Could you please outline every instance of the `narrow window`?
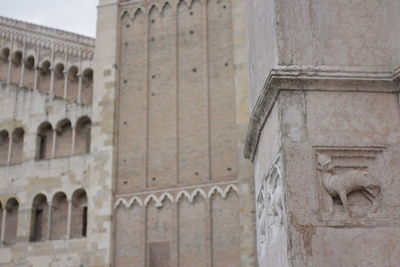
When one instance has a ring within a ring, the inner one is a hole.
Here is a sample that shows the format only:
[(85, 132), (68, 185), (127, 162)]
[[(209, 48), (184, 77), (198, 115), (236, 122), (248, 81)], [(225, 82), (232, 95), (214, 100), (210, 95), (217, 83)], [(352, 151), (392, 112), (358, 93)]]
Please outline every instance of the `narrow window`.
[(83, 207), (82, 222), (82, 237), (86, 237), (87, 235), (87, 209), (88, 211), (87, 207)]
[(71, 223), (70, 230), (71, 228), (71, 238), (79, 238), (86, 237), (87, 233), (87, 218), (88, 214), (87, 201), (87, 196), (85, 190), (81, 189), (75, 191), (72, 197)]

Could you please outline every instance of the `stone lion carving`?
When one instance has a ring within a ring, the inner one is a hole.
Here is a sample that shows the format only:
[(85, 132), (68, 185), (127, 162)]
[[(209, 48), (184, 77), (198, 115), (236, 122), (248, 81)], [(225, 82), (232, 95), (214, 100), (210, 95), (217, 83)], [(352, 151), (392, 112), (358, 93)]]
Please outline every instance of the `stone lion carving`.
[(349, 170), (339, 174), (335, 174), (335, 167), (332, 162), (331, 157), (323, 154), (317, 154), (317, 169), (321, 171), (322, 175), (322, 181), (326, 191), (330, 196), (331, 204), (331, 208), (330, 212), (333, 212), (332, 208), (333, 206), (333, 198), (338, 196), (342, 203), (344, 210), (347, 214), (351, 215), (347, 198), (347, 195), (355, 191), (360, 191), (362, 195), (368, 199), (372, 204), (372, 212), (376, 213), (379, 205), (377, 197), (381, 190), (381, 186), (377, 178), (368, 171), (366, 170)]

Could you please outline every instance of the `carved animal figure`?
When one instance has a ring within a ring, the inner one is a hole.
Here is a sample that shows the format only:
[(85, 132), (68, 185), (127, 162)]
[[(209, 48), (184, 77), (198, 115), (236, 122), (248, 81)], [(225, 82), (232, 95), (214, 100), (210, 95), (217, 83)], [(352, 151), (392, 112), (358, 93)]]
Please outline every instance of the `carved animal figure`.
[(317, 163), (317, 167), (322, 173), (322, 178), (323, 184), (327, 192), (331, 197), (332, 204), (329, 206), (333, 207), (333, 198), (339, 196), (340, 199), (343, 205), (344, 210), (347, 214), (351, 215), (348, 202), (347, 195), (358, 190), (372, 203), (372, 212), (376, 212), (379, 204), (377, 197), (381, 189), (381, 186), (377, 178), (368, 171), (364, 170), (350, 170), (340, 174), (335, 174), (335, 168), (330, 157), (322, 154), (318, 154)]

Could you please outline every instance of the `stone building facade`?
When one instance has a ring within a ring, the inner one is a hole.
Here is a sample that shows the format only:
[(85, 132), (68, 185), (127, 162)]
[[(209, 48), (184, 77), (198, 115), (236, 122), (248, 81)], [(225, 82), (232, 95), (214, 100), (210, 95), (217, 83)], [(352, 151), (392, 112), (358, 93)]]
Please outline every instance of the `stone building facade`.
[(5, 18), (0, 18), (0, 222), (1, 231), (0, 266), (146, 266), (151, 267), (256, 266), (255, 213), (252, 171), (251, 164), (242, 158), (249, 117), (247, 51), (244, 0), (170, 0), (123, 1), (99, 0), (96, 40), (75, 34)]
[(400, 115), (399, 110), (400, 30), (400, 2), (396, 0), (375, 1), (321, 0), (252, 0), (248, 4), (249, 53), (251, 100), (252, 113), (244, 155), (254, 162), (258, 260), (259, 266), (398, 266), (400, 259), (399, 197), (400, 187)]

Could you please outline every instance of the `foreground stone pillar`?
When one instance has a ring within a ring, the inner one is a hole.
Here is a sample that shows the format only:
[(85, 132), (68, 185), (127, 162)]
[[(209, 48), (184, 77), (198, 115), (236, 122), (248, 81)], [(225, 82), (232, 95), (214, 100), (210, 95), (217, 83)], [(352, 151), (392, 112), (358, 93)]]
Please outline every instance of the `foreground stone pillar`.
[(260, 266), (391, 266), (400, 260), (399, 196), (400, 190), (400, 119), (398, 94), (399, 86), (398, 81), (400, 61), (400, 40), (396, 39), (400, 28), (397, 14), (400, 9), (400, 3), (391, 0), (384, 3), (359, 1), (319, 1), (258, 0), (250, 1), (248, 7), (251, 72), (251, 99), (253, 111), (245, 149), (245, 156), (253, 161), (255, 168), (255, 188), (256, 192), (258, 261)]

